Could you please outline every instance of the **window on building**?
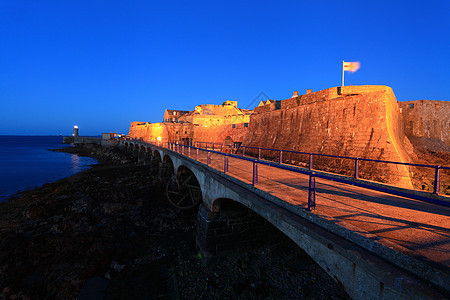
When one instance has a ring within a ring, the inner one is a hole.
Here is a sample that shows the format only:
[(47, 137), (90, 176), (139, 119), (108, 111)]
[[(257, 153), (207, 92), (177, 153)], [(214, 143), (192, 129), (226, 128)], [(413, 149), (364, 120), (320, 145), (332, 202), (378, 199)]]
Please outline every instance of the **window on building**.
[(176, 120), (176, 118), (173, 118), (172, 121), (175, 122)]
[(409, 104), (409, 108), (414, 108), (414, 104)]
[(236, 128), (236, 124), (232, 124), (232, 128)]
[(248, 123), (244, 123), (244, 127), (248, 127)]
[(176, 112), (174, 110), (173, 115), (176, 115)]

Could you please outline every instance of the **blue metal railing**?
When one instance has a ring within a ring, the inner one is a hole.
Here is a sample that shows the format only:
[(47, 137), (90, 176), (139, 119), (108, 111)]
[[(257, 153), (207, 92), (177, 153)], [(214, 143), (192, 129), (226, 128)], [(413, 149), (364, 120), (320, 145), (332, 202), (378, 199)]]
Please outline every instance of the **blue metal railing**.
[(283, 153), (288, 153), (305, 155), (309, 155), (309, 169), (313, 170), (313, 156), (354, 160), (354, 168), (353, 177), (357, 179), (360, 178), (360, 174), (359, 169), (361, 161), (390, 164), (410, 166), (414, 167), (418, 167), (429, 168), (434, 169), (434, 177), (433, 194), (439, 194), (440, 190), (440, 170), (450, 170), (450, 167), (448, 167), (437, 165), (430, 165), (399, 162), (355, 157), (324, 154), (305, 152), (290, 150), (275, 149), (259, 147), (246, 146), (242, 146), (236, 149), (231, 145), (221, 144), (217, 143), (199, 142), (195, 142), (195, 145), (205, 145), (205, 148), (208, 149), (208, 145), (213, 150), (218, 149), (222, 152), (224, 148), (232, 150), (238, 150), (242, 147), (242, 155), (245, 156), (246, 154), (246, 149), (258, 149), (258, 159), (261, 160), (261, 154), (262, 150), (279, 152), (279, 158), (278, 160), (281, 165), (283, 162)]
[[(411, 190), (405, 189), (396, 189), (388, 188), (382, 185), (374, 185), (362, 180), (356, 180), (343, 176), (335, 176), (332, 174), (318, 173), (311, 169), (300, 169), (294, 166), (284, 164), (280, 164), (265, 160), (257, 159), (225, 152), (174, 143), (167, 142), (167, 148), (177, 153), (191, 157), (192, 150), (195, 150), (195, 159), (200, 162), (199, 157), (199, 151), (207, 152), (206, 163), (207, 166), (211, 165), (211, 155), (212, 153), (224, 156), (223, 169), (223, 173), (228, 173), (229, 166), (228, 161), (229, 157), (252, 162), (252, 186), (258, 185), (258, 165), (265, 165), (276, 168), (291, 171), (309, 176), (308, 197), (308, 209), (315, 209), (315, 179), (320, 178), (369, 189), (417, 200), (423, 201), (446, 206), (450, 206), (449, 202), (444, 201), (434, 198), (430, 192), (428, 197), (426, 193), (415, 193)], [(139, 143), (143, 143), (164, 148), (163, 143), (153, 144), (140, 141), (135, 141)], [(436, 167), (440, 169), (450, 169), (447, 167), (434, 166), (415, 164), (408, 164), (421, 166)], [(327, 156), (336, 157), (331, 155), (323, 155)], [(371, 161), (378, 161), (376, 160), (368, 159)], [(219, 149), (223, 150), (223, 147)]]
[[(361, 187), (404, 197), (429, 202), (446, 206), (450, 206), (450, 203), (419, 194), (414, 193), (410, 190), (404, 189), (392, 189), (384, 187), (380, 185), (379, 186), (370, 184), (361, 180), (351, 180), (344, 177), (339, 178), (335, 176), (314, 172), (312, 169), (308, 170), (302, 170), (292, 166), (276, 163), (259, 159), (255, 159), (248, 157), (225, 153), (219, 151), (206, 149), (190, 146), (168, 143), (168, 148), (170, 149), (170, 145), (176, 145), (176, 147), (171, 149), (177, 152), (181, 153), (183, 148), (193, 148), (198, 152), (199, 150), (207, 152), (207, 165), (211, 164), (210, 157), (211, 153), (222, 155), (227, 159), (230, 157), (253, 162), (252, 181), (253, 186), (258, 184), (258, 164), (265, 165), (277, 168), (304, 174), (309, 176), (310, 180), (308, 198), (308, 208), (315, 208), (315, 177), (320, 178)], [(429, 166), (429, 165), (412, 164), (412, 165)], [(444, 169), (450, 169), (447, 167), (440, 167)]]
[[(178, 147), (189, 147), (208, 152), (209, 157), (211, 153), (217, 154), (253, 162), (252, 182), (253, 186), (258, 184), (258, 164), (264, 165), (308, 175), (310, 182), (308, 192), (308, 209), (315, 208), (315, 177), (320, 178), (369, 189), (418, 200), (429, 202), (446, 206), (450, 206), (450, 203), (422, 195), (409, 192), (407, 189), (391, 189), (384, 187), (370, 184), (361, 180), (350, 180), (343, 177), (340, 178), (335, 176), (314, 172), (314, 170), (302, 170), (290, 165), (280, 164), (268, 161), (232, 154), (225, 153), (214, 150), (203, 149), (201, 148), (183, 145), (178, 145)], [(209, 158), (207, 166), (211, 163)]]

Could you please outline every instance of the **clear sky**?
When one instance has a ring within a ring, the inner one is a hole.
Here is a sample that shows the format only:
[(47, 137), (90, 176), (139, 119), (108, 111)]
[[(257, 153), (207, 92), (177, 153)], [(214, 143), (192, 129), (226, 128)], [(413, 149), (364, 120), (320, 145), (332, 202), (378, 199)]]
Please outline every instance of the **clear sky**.
[(0, 134), (71, 134), (74, 125), (80, 126), (80, 135), (95, 135), (105, 132), (127, 133), (131, 121), (161, 122), (165, 109), (193, 110), (199, 104), (220, 104), (226, 100), (237, 100), (239, 107), (246, 108), (262, 91), (272, 99), (289, 99), (295, 89), (302, 95), (310, 88), (315, 91), (341, 85), (342, 61), (359, 61), (362, 67), (354, 74), (346, 74), (346, 84), (389, 85), (399, 101), (425, 99), (450, 101), (450, 0), (404, 1), (391, 0), (385, 1), (191, 1), (39, 0), (0, 0)]

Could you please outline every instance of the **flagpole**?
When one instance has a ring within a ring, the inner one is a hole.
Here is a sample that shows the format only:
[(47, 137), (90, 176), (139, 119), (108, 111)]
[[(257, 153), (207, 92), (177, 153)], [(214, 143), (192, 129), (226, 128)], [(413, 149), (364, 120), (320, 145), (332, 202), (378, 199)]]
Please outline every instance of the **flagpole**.
[(343, 61), (342, 70), (342, 86), (344, 86), (344, 65), (345, 61)]

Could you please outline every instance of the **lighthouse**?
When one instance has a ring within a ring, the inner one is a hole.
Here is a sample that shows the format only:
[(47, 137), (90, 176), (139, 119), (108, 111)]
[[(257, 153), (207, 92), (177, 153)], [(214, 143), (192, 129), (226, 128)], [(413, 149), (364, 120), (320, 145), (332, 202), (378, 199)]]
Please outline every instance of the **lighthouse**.
[(79, 135), (78, 131), (78, 127), (79, 126), (75, 125), (73, 131), (73, 137), (78, 137)]

